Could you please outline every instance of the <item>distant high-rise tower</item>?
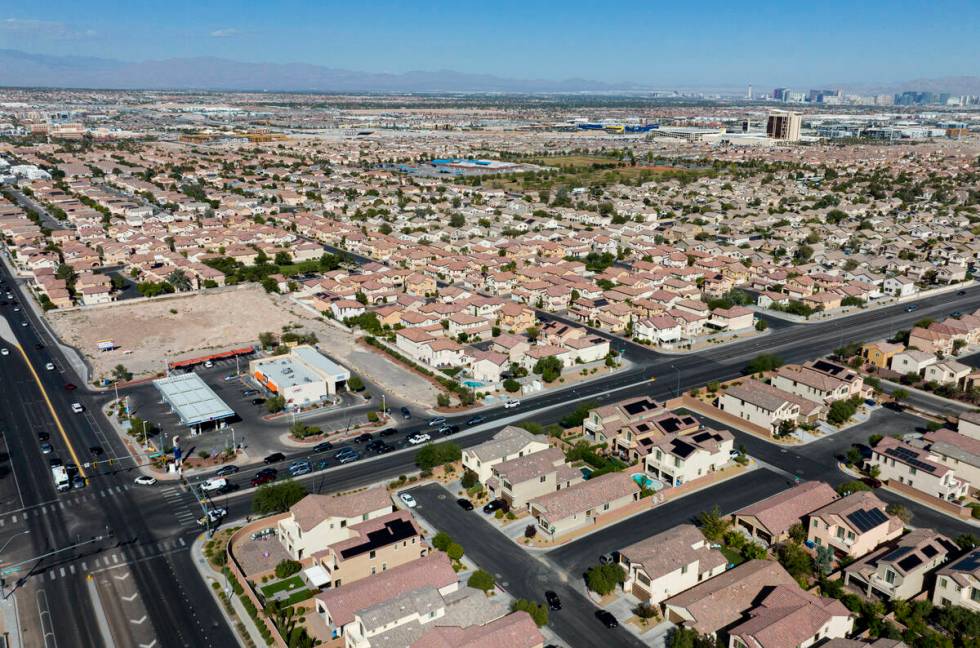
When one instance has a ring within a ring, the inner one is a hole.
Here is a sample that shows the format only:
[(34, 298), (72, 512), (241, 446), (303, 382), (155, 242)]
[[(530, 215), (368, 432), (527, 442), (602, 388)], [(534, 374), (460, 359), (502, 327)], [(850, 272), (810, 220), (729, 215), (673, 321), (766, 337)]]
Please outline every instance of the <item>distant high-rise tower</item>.
[(797, 141), (800, 139), (801, 117), (798, 113), (779, 110), (770, 112), (768, 117), (766, 130), (767, 136), (774, 139), (778, 139), (790, 141)]
[(753, 89), (751, 84), (749, 84), (748, 87), (747, 97), (748, 101), (753, 99)]

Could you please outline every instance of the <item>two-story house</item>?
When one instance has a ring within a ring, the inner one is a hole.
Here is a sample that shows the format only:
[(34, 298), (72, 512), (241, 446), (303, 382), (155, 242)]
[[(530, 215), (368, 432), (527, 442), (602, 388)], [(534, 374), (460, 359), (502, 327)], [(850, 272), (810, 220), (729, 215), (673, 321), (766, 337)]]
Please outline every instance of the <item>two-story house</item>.
[(831, 548), (838, 557), (858, 558), (870, 552), (880, 545), (900, 536), (904, 530), (904, 525), (900, 519), (887, 513), (885, 504), (872, 493), (868, 491), (859, 491), (825, 505), (809, 514), (808, 539), (813, 545)]
[(933, 605), (941, 606), (958, 606), (980, 614), (980, 547), (976, 547), (965, 555), (938, 570), (932, 598)]
[(647, 473), (668, 484), (678, 486), (718, 470), (730, 462), (733, 448), (733, 435), (728, 431), (707, 428), (690, 434), (672, 433), (654, 441), (652, 451), (646, 455), (644, 467)]
[(540, 438), (521, 428), (508, 425), (495, 434), (493, 438), (478, 445), (466, 448), (462, 452), (462, 463), (465, 469), (473, 471), (477, 476), (480, 482), (485, 484), (492, 476), (492, 468), (501, 463), (548, 449), (550, 446)]
[(952, 540), (929, 529), (916, 529), (899, 538), (896, 542), (887, 544), (844, 568), (844, 584), (858, 590), (867, 597), (888, 600), (910, 600), (925, 589), (926, 579), (930, 573), (945, 562), (951, 553), (958, 553), (958, 547)]
[(496, 464), (491, 467), (492, 475), (486, 482), (486, 487), (493, 497), (506, 501), (512, 510), (526, 508), (528, 500), (569, 487), (582, 481), (584, 477), (580, 470), (566, 463), (564, 453), (558, 448), (550, 447), (544, 450)]
[(685, 523), (626, 547), (618, 553), (618, 562), (625, 572), (623, 590), (652, 605), (656, 605), (704, 580), (719, 574), (726, 570), (727, 560), (719, 550), (712, 548), (698, 528)]
[(303, 560), (333, 544), (350, 538), (349, 527), (362, 522), (382, 517), (395, 510), (390, 496), (383, 486), (352, 493), (335, 495), (308, 495), (290, 508), (289, 514), (278, 522), (276, 533), (287, 553), (295, 560)]
[(909, 444), (892, 437), (884, 437), (874, 448), (868, 464), (880, 468), (880, 479), (896, 481), (943, 500), (954, 501), (967, 494), (969, 486), (966, 481), (957, 478), (954, 470), (936, 460), (927, 450)]

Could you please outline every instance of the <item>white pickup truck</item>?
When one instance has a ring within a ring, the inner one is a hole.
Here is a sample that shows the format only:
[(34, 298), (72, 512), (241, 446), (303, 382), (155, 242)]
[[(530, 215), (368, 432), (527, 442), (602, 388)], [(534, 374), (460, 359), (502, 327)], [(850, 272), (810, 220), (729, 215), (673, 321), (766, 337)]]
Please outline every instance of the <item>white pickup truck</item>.
[(60, 492), (68, 491), (70, 488), (70, 480), (66, 468), (63, 466), (55, 466), (51, 468), (57, 490)]

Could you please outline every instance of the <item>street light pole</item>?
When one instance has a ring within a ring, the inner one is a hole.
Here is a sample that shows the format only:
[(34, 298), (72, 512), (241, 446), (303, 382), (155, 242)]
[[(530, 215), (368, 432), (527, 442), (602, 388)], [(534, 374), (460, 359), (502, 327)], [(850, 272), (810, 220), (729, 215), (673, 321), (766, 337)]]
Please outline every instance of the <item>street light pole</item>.
[(3, 545), (0, 549), (0, 553), (1, 555), (10, 543), (12, 541), (16, 538), (22, 535), (26, 535), (31, 533), (31, 529), (28, 529), (23, 531), (13, 534)]

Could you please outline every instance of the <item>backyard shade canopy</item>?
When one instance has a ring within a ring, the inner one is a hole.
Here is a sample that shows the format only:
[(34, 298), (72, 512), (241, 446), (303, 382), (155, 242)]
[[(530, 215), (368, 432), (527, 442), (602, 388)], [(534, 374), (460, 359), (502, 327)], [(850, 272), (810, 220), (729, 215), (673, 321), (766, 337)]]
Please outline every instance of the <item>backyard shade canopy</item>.
[(233, 417), (235, 412), (196, 374), (188, 373), (155, 380), (154, 384), (164, 400), (178, 416), (183, 425), (192, 426)]

